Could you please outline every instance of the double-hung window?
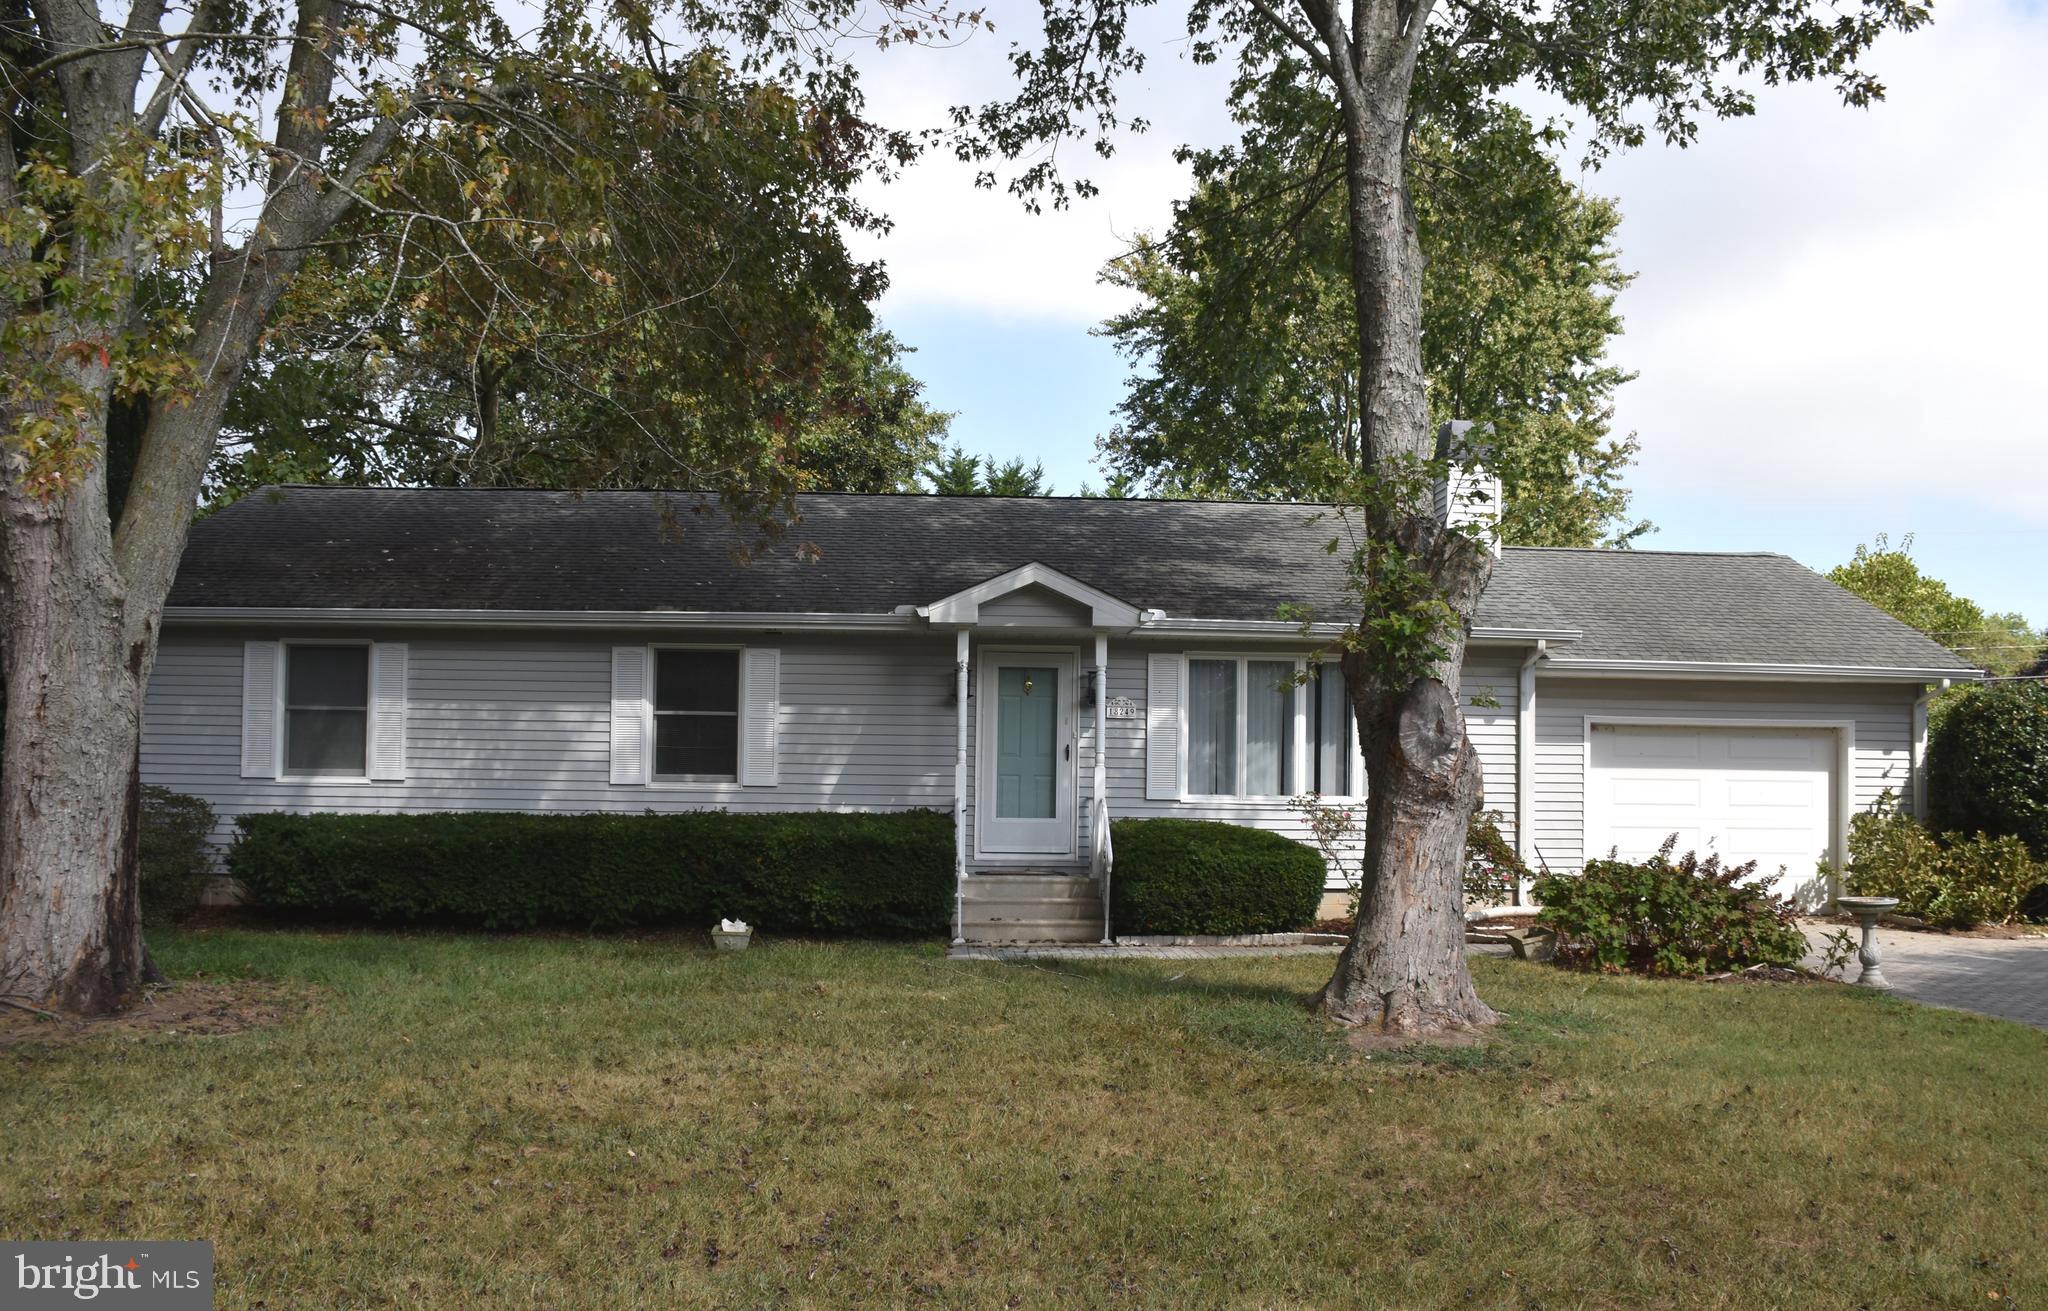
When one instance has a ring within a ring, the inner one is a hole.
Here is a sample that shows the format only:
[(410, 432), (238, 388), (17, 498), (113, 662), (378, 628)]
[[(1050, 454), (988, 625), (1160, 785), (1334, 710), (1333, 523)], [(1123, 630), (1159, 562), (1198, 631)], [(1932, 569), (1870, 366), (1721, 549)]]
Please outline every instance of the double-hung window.
[(1296, 792), (1295, 723), (1300, 666), (1297, 660), (1200, 656), (1188, 659), (1188, 792), (1192, 795), (1270, 797), (1286, 796)]
[(735, 650), (666, 649), (656, 650), (653, 705), (654, 733), (654, 776), (658, 779), (680, 779), (698, 781), (731, 781), (737, 777), (739, 749), (739, 652)]
[(1271, 798), (1311, 791), (1327, 796), (1355, 796), (1360, 790), (1355, 721), (1341, 672), (1333, 662), (1308, 665), (1291, 658), (1192, 655), (1186, 661), (1186, 796)]
[(292, 643), (285, 645), (284, 773), (291, 776), (363, 777), (367, 772), (369, 647), (365, 644), (335, 645)]

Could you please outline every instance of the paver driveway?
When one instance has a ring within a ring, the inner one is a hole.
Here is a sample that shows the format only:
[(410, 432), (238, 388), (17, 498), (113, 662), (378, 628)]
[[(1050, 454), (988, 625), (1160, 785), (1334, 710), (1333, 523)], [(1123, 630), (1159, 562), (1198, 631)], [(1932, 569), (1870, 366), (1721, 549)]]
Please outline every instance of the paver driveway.
[[(2013, 940), (1976, 938), (1882, 928), (1877, 932), (1882, 971), (1896, 994), (1919, 1001), (1996, 1016), (2048, 1029), (2048, 937)], [(1805, 928), (1811, 943), (1839, 925), (1808, 923)], [(1852, 960), (1846, 977), (1854, 980), (1859, 968)], [(1816, 969), (1820, 960), (1816, 951), (1805, 962)]]

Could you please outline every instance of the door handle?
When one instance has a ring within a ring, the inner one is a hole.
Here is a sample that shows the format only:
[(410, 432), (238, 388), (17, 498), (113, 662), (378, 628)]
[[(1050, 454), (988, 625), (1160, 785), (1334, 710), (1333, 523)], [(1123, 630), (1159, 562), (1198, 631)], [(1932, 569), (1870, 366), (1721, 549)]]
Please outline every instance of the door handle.
[(1072, 757), (1072, 746), (1070, 742), (1063, 747), (1065, 760), (1071, 761)]

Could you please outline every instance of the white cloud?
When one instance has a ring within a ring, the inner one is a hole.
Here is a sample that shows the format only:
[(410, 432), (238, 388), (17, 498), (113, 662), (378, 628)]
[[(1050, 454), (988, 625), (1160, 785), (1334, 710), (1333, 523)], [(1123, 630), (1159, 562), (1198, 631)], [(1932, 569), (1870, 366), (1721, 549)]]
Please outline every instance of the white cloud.
[(1817, 498), (1897, 493), (1951, 497), (2048, 523), (2048, 409), (2041, 385), (2048, 354), (2048, 265), (2039, 248), (2048, 201), (2048, 108), (2035, 93), (2035, 72), (2048, 50), (2048, 16), (1982, 3), (1943, 13), (1936, 27), (1886, 42), (1873, 61), (1890, 88), (1887, 101), (1869, 112), (1845, 109), (1822, 87), (1768, 91), (1755, 119), (1709, 125), (1695, 149), (1639, 151), (1586, 181), (1621, 201), (1625, 261), (1642, 275), (1620, 301), (1628, 326), (1616, 355), (1643, 375), (1623, 391), (1617, 418), (1644, 440), (1638, 483), (1797, 508)]
[[(884, 315), (906, 309), (974, 312), (998, 321), (1019, 319), (1071, 323), (1081, 332), (1128, 303), (1128, 295), (1098, 282), (1099, 270), (1140, 232), (1162, 230), (1170, 220), (1170, 206), (1189, 189), (1189, 173), (1171, 157), (1181, 142), (1212, 143), (1233, 138), (1224, 103), (1228, 74), (1226, 66), (1197, 67), (1181, 56), (1186, 36), (1170, 10), (1148, 9), (1133, 17), (1133, 37), (1147, 53), (1147, 68), (1120, 92), (1125, 112), (1152, 120), (1150, 132), (1117, 136), (1115, 156), (1103, 161), (1086, 144), (1065, 143), (1061, 153), (1070, 177), (1085, 177), (1102, 188), (1099, 195), (1058, 211), (1031, 212), (1000, 187), (986, 191), (973, 185), (980, 166), (958, 162), (944, 149), (931, 150), (892, 184), (870, 187), (863, 196), (894, 219), (893, 232), (855, 245), (865, 255), (886, 260), (892, 284), (882, 307)], [(1037, 0), (1004, 0), (988, 8), (998, 30), (978, 33), (959, 46), (940, 49), (897, 48), (860, 58), (871, 115), (890, 126), (913, 127), (943, 123), (952, 105), (984, 103), (1014, 93), (1007, 57), (1012, 43), (1037, 39)]]

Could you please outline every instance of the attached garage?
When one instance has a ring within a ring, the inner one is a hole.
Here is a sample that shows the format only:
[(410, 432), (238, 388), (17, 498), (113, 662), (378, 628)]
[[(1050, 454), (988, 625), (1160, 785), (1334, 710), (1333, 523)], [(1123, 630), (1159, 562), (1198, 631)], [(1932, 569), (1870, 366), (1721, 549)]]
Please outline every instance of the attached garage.
[(1756, 861), (1761, 875), (1786, 871), (1776, 890), (1812, 906), (1827, 900), (1827, 883), (1817, 863), (1838, 856), (1844, 767), (1854, 729), (1842, 726), (1775, 727), (1589, 721), (1587, 725), (1586, 817), (1588, 857), (1604, 856), (1613, 847), (1626, 859), (1648, 856), (1675, 832), (1678, 852), (1718, 853), (1727, 865)]

